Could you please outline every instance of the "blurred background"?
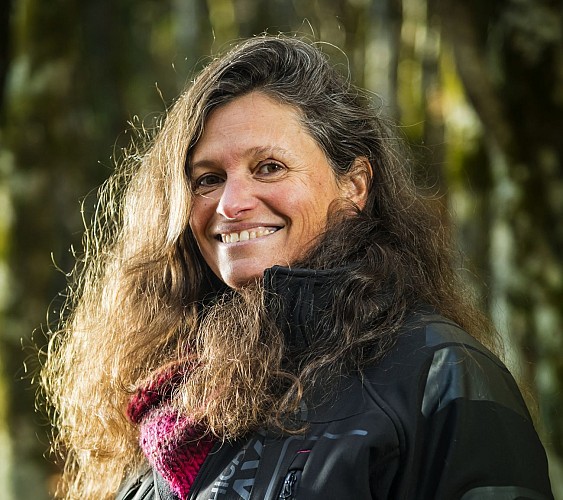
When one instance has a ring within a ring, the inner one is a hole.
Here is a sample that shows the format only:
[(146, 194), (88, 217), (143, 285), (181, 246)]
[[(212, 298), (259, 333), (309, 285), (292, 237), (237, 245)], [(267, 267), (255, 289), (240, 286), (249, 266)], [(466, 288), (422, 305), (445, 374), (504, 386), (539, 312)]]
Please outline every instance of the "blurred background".
[(36, 402), (36, 375), (46, 338), (47, 325), (57, 319), (74, 248), (80, 249), (83, 220), (91, 214), (97, 186), (109, 175), (136, 127), (150, 128), (201, 66), (235, 39), (262, 33), (290, 32), (328, 43), (326, 51), (345, 73), (349, 70), (355, 83), (376, 93), (386, 113), (400, 124), (396, 132), (410, 142), (416, 175), (423, 188), (436, 195), (453, 223), (453, 233), (463, 253), (459, 265), (483, 307), (491, 316), (506, 342), (508, 364), (529, 392), (537, 414), (537, 426), (547, 449), (556, 498), (563, 499), (563, 11), (561, 0), (151, 0), (0, 0), (0, 500), (48, 498), (58, 470), (49, 451), (47, 418)]

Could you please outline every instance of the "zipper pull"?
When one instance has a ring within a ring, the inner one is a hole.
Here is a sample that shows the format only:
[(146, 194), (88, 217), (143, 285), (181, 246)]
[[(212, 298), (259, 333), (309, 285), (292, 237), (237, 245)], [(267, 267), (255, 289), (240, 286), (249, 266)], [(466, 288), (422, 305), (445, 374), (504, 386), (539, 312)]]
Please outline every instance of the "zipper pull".
[(291, 500), (296, 498), (298, 482), (302, 471), (296, 470), (291, 470), (287, 475), (284, 480), (283, 484), (282, 489), (278, 498), (280, 500)]

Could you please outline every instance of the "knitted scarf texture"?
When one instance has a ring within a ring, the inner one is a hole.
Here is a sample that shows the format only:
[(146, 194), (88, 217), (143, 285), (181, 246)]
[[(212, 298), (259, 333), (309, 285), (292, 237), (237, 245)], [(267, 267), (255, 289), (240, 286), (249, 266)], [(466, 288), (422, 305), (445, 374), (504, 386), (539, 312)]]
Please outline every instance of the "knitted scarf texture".
[(168, 368), (155, 377), (150, 382), (139, 388), (131, 399), (127, 410), (128, 416), (132, 422), (140, 426), (140, 446), (150, 464), (167, 482), (174, 493), (181, 499), (186, 498), (204, 461), (214, 444), (213, 439), (205, 433), (202, 427), (188, 417), (180, 414), (169, 403), (173, 391), (183, 378), (183, 374), (176, 371), (172, 368)]

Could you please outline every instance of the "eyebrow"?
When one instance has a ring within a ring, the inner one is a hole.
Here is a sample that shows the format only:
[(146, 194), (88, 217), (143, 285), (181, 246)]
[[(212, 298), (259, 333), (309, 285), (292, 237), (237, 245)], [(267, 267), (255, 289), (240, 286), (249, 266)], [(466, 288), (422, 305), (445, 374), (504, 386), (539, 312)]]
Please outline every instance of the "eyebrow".
[[(248, 148), (242, 152), (239, 156), (243, 158), (251, 158), (280, 155), (283, 157), (294, 158), (294, 154), (280, 146), (273, 145), (269, 146), (256, 146)], [(189, 168), (192, 170), (199, 168), (203, 168), (216, 166), (219, 162), (213, 159), (208, 159), (204, 158), (194, 163), (190, 161)]]

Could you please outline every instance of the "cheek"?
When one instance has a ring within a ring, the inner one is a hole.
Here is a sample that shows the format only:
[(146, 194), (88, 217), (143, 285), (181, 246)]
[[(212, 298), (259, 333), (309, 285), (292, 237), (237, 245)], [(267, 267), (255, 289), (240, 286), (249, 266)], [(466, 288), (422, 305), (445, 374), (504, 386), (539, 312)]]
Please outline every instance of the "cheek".
[(329, 186), (322, 186), (325, 188), (314, 193), (309, 192), (308, 196), (293, 200), (295, 204), (292, 204), (294, 217), (293, 220), (294, 229), (297, 230), (295, 236), (301, 237), (304, 243), (314, 238), (325, 229), (328, 214), (331, 203), (338, 197), (335, 192), (333, 197), (333, 193)]
[(193, 204), (189, 220), (189, 226), (192, 232), (197, 243), (201, 247), (204, 242), (204, 238), (206, 231), (207, 222), (209, 218), (208, 214), (209, 210), (206, 210), (205, 203), (197, 202)]
[(194, 237), (198, 243), (199, 245), (199, 232), (198, 215), (196, 211), (192, 210), (189, 220), (189, 227)]

